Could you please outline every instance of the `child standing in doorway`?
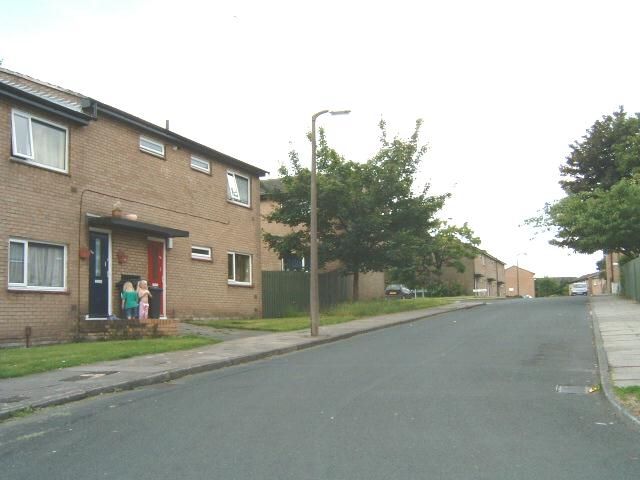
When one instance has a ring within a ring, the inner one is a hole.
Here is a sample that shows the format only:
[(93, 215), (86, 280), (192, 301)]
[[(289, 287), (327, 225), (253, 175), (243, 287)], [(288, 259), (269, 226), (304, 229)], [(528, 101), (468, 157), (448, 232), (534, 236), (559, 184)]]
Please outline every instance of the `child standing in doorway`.
[(149, 305), (149, 300), (152, 296), (147, 286), (147, 281), (141, 280), (138, 284), (137, 294), (139, 303), (139, 320), (148, 319)]
[(133, 285), (130, 281), (126, 281), (123, 286), (123, 290), (121, 294), (122, 304), (122, 309), (128, 321), (136, 318), (136, 311), (138, 307), (138, 293), (134, 290)]

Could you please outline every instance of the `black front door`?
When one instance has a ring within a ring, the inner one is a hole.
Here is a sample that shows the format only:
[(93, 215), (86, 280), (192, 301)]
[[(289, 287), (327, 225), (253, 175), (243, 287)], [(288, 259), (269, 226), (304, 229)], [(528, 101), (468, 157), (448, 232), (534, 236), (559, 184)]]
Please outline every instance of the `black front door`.
[(90, 260), (89, 313), (91, 317), (107, 317), (109, 313), (109, 235), (105, 233), (90, 232)]

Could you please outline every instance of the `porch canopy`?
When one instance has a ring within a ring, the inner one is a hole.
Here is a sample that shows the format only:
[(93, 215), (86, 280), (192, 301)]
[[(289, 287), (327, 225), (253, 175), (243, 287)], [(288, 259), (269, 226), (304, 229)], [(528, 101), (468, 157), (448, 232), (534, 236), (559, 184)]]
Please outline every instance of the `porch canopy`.
[(123, 218), (107, 216), (101, 217), (88, 217), (88, 225), (92, 227), (97, 227), (128, 230), (165, 238), (182, 237), (188, 237), (190, 232), (138, 221), (130, 220)]

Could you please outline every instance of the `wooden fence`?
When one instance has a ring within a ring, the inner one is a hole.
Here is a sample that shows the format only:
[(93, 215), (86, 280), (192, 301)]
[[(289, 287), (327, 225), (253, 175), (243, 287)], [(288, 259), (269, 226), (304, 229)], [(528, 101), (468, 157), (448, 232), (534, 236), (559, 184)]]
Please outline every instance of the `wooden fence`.
[(626, 297), (640, 302), (640, 258), (633, 259), (620, 267), (621, 273), (621, 288), (622, 294)]
[[(262, 279), (263, 317), (268, 318), (285, 316), (298, 312), (309, 312), (310, 276), (308, 272), (293, 272), (263, 271)], [(321, 311), (332, 307), (348, 299), (347, 277), (337, 271), (319, 274), (319, 284), (320, 306)]]

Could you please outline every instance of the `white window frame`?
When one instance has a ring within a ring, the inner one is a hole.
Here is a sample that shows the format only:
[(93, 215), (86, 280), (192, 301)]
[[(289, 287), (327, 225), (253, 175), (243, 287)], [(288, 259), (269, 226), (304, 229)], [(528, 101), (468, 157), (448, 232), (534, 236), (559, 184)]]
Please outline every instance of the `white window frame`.
[[(192, 155), (190, 158), (190, 165), (192, 169), (205, 173), (210, 174), (211, 172), (211, 162), (208, 160)], [(202, 164), (206, 164), (206, 167), (198, 164), (198, 163)]]
[[(195, 260), (199, 260), (212, 261), (212, 248), (210, 247), (191, 245), (191, 258)], [(203, 253), (194, 252), (195, 249), (209, 252), (207, 254)]]
[[(12, 146), (12, 155), (32, 165), (45, 169), (64, 173), (68, 173), (68, 164), (69, 132), (67, 127), (16, 109), (12, 109), (11, 116)], [(33, 120), (51, 127), (57, 129), (64, 131), (65, 136), (64, 157), (64, 168), (59, 168), (43, 164), (35, 161), (35, 156), (32, 123)], [(28, 120), (28, 131), (31, 154), (21, 153), (17, 151), (17, 142), (15, 124), (14, 118), (17, 116)]]
[[(253, 255), (239, 252), (228, 251), (226, 255), (233, 255), (233, 279), (228, 279), (228, 285), (236, 285), (251, 286), (253, 278), (252, 279), (253, 267)], [(235, 280), (236, 276), (236, 264), (235, 259), (236, 255), (240, 255), (244, 256), (249, 257), (249, 282), (242, 282)], [(228, 263), (228, 257), (227, 260)]]
[[(7, 280), (9, 290), (25, 290), (34, 291), (57, 292), (65, 292), (67, 287), (68, 250), (66, 245), (58, 243), (45, 241), (20, 239), (18, 238), (10, 238), (8, 246)], [(62, 287), (32, 286), (28, 285), (28, 271), (29, 243), (35, 243), (63, 248), (63, 283)], [(24, 248), (23, 269), (23, 283), (10, 282), (10, 267), (11, 243), (23, 244)]]
[[(139, 147), (141, 151), (145, 152), (160, 158), (165, 158), (165, 145), (162, 143), (145, 136), (140, 135), (139, 140)], [(143, 141), (147, 142), (158, 147), (158, 150), (155, 150), (149, 147), (143, 145)]]
[[(244, 206), (250, 208), (251, 206), (251, 179), (249, 176), (243, 175), (233, 171), (227, 171), (227, 200), (238, 205)], [(236, 177), (239, 177), (247, 180), (247, 203), (241, 201), (239, 191), (237, 184)]]

